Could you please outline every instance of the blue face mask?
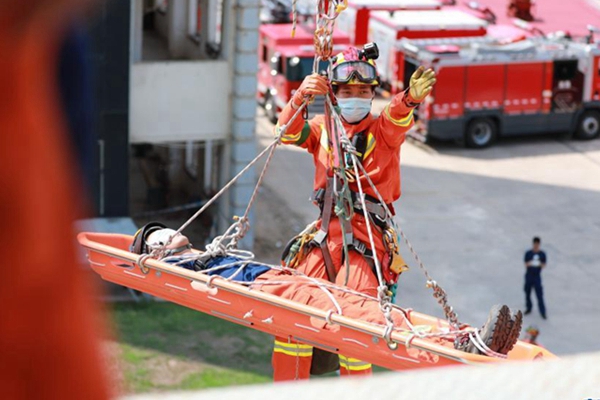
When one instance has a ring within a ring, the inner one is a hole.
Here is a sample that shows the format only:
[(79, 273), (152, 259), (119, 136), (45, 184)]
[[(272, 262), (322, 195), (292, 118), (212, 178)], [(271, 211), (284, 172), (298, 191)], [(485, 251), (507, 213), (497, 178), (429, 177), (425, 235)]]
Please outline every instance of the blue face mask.
[(367, 116), (371, 110), (372, 103), (372, 99), (354, 98), (337, 98), (338, 104), (340, 108), (342, 117), (348, 122), (351, 123), (359, 122)]

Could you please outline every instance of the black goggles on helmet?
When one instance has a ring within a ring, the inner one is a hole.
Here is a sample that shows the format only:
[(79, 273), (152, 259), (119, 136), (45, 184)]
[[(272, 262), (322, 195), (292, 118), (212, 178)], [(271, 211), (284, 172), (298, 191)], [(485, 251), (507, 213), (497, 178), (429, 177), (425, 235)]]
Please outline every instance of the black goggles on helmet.
[(360, 61), (353, 61), (349, 62), (345, 62), (337, 66), (333, 70), (331, 79), (332, 83), (348, 83), (354, 78), (363, 83), (367, 84), (371, 84), (378, 79), (376, 68), (372, 65), (366, 62)]

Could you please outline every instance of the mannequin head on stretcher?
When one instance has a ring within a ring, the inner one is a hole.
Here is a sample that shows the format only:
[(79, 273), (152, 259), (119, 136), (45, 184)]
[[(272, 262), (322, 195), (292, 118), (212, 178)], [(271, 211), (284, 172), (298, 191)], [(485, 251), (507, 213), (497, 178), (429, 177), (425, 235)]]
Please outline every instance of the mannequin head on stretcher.
[(131, 247), (131, 251), (137, 254), (149, 254), (154, 250), (160, 249), (168, 243), (164, 249), (167, 253), (164, 255), (170, 256), (191, 253), (192, 246), (188, 238), (184, 235), (172, 229), (168, 228), (163, 224), (158, 222), (152, 222), (145, 225), (136, 232)]
[(260, 275), (270, 270), (270, 267), (263, 264), (251, 262), (247, 259), (230, 254), (203, 252), (193, 250), (189, 239), (184, 235), (157, 222), (151, 222), (138, 230), (134, 237), (131, 247), (131, 252), (138, 254), (152, 254), (153, 250), (158, 250), (160, 261), (189, 270), (214, 275), (218, 275), (231, 280), (241, 282), (252, 282)]
[(157, 249), (167, 244), (164, 248), (170, 255), (175, 255), (191, 253), (191, 248), (192, 246), (189, 240), (185, 235), (178, 233), (174, 230), (169, 228), (164, 228), (150, 233), (145, 241), (149, 249)]

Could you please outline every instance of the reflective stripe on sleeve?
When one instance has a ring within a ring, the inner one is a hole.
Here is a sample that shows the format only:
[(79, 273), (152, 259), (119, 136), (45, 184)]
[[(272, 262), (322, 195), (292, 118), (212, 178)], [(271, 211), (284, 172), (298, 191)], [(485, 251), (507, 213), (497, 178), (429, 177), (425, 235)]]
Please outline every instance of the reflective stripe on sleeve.
[(372, 364), (367, 362), (362, 361), (354, 358), (346, 357), (342, 355), (339, 355), (340, 366), (348, 370), (355, 371), (360, 371), (372, 368)]
[(388, 104), (384, 109), (384, 115), (385, 115), (387, 119), (395, 125), (403, 127), (409, 126), (413, 118), (413, 113), (414, 109), (411, 109), (409, 113), (406, 117), (399, 119), (395, 119), (391, 117), (389, 110), (390, 105)]
[(369, 155), (371, 154), (375, 147), (376, 141), (372, 133), (370, 131), (367, 138), (367, 143), (364, 156), (363, 155), (363, 160), (366, 160)]
[[(301, 145), (306, 141), (310, 134), (310, 125), (306, 122), (303, 127), (303, 128), (300, 132), (293, 134), (285, 133), (281, 138), (282, 143), (287, 144)], [(277, 123), (275, 130), (275, 132), (279, 132), (280, 127)]]

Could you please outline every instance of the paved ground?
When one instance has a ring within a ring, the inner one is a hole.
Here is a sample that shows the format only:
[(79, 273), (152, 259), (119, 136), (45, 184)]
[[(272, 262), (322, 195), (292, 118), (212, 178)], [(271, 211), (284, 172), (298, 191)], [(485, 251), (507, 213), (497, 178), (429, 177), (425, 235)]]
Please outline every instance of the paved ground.
[[(524, 275), (523, 254), (535, 234), (541, 236), (543, 249), (548, 253), (549, 262), (543, 276), (549, 319), (542, 320), (536, 310), (526, 318), (525, 325), (534, 324), (541, 329), (540, 342), (560, 355), (600, 350), (596, 329), (600, 329), (600, 296), (596, 286), (600, 278), (600, 141), (578, 142), (552, 137), (503, 140), (487, 150), (467, 150), (452, 144), (437, 144), (431, 147), (409, 141), (402, 146), (402, 198), (396, 205), (398, 220), (432, 275), (446, 290), (461, 320), (476, 325), (483, 322), (491, 305), (501, 302), (517, 308), (524, 307), (523, 281)], [(268, 249), (269, 256), (275, 257), (286, 237), (316, 217), (317, 210), (308, 200), (312, 187), (313, 167), (311, 157), (295, 147), (283, 147), (277, 150), (262, 193), (257, 226), (258, 242), (277, 244)], [(440, 309), (424, 286), (425, 278), (405, 248), (404, 254), (412, 269), (402, 277), (399, 290), (399, 304), (441, 317)], [(257, 136), (263, 145), (269, 142), (272, 127), (258, 110)]]

